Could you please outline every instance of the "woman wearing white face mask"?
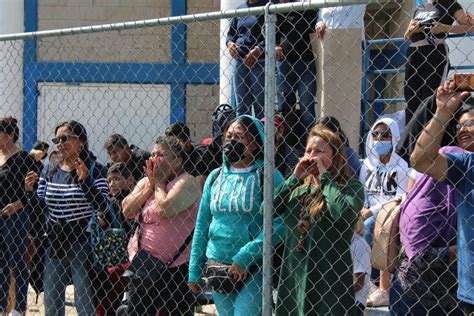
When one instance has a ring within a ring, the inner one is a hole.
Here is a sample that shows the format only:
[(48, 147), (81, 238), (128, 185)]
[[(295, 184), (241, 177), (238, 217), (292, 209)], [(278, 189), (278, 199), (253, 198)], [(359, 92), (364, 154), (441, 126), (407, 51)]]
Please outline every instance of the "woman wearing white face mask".
[[(365, 204), (362, 210), (362, 218), (364, 219), (365, 231), (365, 239), (371, 246), (372, 242), (372, 236), (376, 218), (383, 204), (391, 200), (401, 197), (406, 191), (409, 175), (409, 168), (407, 164), (394, 150), (400, 138), (400, 132), (397, 124), (393, 119), (387, 118), (382, 118), (375, 122), (367, 138), (366, 147), (366, 158), (363, 163), (360, 173), (360, 181), (364, 184), (365, 192)], [(380, 288), (372, 293), (369, 297), (367, 303), (368, 306), (383, 306), (388, 305), (388, 291), (390, 284), (390, 273), (383, 271), (380, 278)]]

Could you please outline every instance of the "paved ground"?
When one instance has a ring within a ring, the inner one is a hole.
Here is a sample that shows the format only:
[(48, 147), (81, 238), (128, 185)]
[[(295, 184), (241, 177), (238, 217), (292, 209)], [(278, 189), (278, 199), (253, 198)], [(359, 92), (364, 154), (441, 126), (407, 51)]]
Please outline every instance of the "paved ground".
[[(38, 297), (38, 301), (36, 304), (36, 295), (32, 289), (30, 288), (28, 300), (29, 304), (28, 315), (34, 316), (44, 316), (43, 293)], [(72, 285), (67, 288), (66, 298), (66, 302), (68, 302), (68, 306), (66, 308), (66, 315), (71, 316), (77, 315), (75, 308), (71, 306), (74, 300), (74, 291)], [(195, 315), (206, 316), (214, 315), (218, 315), (214, 305), (205, 305), (201, 309), (197, 308)], [(368, 316), (380, 316), (388, 314), (388, 308), (378, 308), (376, 309), (367, 309), (365, 315)]]
[[(28, 301), (28, 315), (43, 316), (44, 312), (43, 293), (39, 295), (37, 303), (36, 300), (36, 295), (30, 286), (29, 290)], [(74, 307), (72, 307), (72, 303), (74, 300), (74, 291), (73, 286), (68, 286), (66, 292), (66, 302), (71, 303), (66, 305), (66, 315), (77, 315), (76, 311)]]

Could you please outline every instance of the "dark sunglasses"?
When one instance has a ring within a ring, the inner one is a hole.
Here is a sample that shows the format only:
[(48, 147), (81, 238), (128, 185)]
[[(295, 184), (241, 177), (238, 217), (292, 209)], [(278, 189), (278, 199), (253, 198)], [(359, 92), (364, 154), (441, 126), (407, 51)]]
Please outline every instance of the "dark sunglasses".
[(456, 128), (457, 130), (461, 130), (462, 128), (466, 128), (473, 127), (474, 125), (474, 120), (468, 120), (463, 123), (460, 123), (456, 124)]
[(391, 137), (391, 135), (390, 131), (375, 131), (371, 132), (372, 137), (375, 138), (387, 138)]
[(54, 137), (52, 140), (53, 143), (56, 144), (60, 143), (60, 142), (64, 143), (69, 141), (72, 138), (78, 138), (78, 136), (74, 135), (61, 135), (63, 136)]

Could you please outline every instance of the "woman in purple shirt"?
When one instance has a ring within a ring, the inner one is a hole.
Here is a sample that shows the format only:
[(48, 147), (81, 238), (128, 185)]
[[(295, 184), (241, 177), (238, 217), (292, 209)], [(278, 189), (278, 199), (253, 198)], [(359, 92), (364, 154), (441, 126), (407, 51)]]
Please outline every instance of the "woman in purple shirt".
[[(412, 188), (400, 209), (400, 238), (404, 250), (401, 261), (396, 274), (394, 275), (390, 292), (390, 307), (391, 315), (464, 315), (459, 306), (459, 301), (456, 297), (457, 283), (456, 256), (456, 246), (457, 218), (454, 194), (456, 189), (427, 175), (419, 173)], [(464, 140), (462, 130), (466, 122), (471, 122), (473, 108), (465, 107), (458, 114), (456, 133), (456, 142), (460, 147), (444, 147), (440, 150), (443, 154), (467, 151), (474, 151), (474, 143)]]

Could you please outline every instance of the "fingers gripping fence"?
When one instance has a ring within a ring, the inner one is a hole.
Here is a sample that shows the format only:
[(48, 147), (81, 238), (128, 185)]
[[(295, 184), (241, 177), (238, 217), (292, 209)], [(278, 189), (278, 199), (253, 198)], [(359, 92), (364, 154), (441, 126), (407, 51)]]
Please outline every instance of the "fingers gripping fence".
[[(462, 110), (452, 111), (460, 105), (447, 102), (450, 86), (440, 87), (449, 44), (452, 69), (472, 73), (472, 5), (466, 2), (440, 1), (436, 5), (409, 1), (279, 1), (278, 5), (263, 1), (83, 1), (25, 1), (25, 33), (0, 35), (1, 76), (0, 85), (0, 229), (0, 311), (44, 315), (187, 315), (205, 313), (224, 315), (348, 315), (387, 312), (389, 303), (392, 313), (421, 315), (469, 312), (474, 302), (472, 279), (456, 276), (473, 275), (468, 238), (455, 241), (459, 230), (472, 237), (473, 222), (472, 209), (472, 99), (463, 102)], [(396, 112), (406, 107), (413, 121)], [(456, 143), (457, 147), (445, 147), (438, 158), (438, 146)], [(137, 18), (137, 22), (109, 23)], [(447, 163), (450, 171), (439, 175)]]

